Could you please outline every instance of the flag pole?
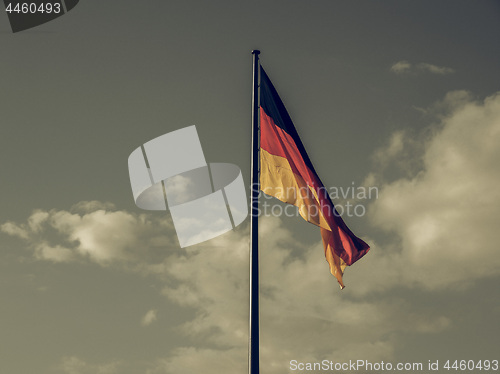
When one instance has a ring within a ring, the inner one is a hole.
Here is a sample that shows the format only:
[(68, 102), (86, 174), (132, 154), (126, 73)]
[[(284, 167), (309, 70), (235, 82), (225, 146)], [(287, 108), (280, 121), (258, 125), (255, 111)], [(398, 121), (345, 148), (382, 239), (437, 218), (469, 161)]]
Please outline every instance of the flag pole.
[(249, 331), (249, 374), (259, 374), (259, 287), (258, 283), (259, 279), (258, 272), (258, 211), (259, 213), (258, 198), (260, 189), (259, 182), (259, 151), (260, 147), (259, 126), (259, 59), (260, 50), (253, 50), (253, 77), (252, 100), (252, 131), (251, 186), (251, 210), (250, 233), (250, 296)]

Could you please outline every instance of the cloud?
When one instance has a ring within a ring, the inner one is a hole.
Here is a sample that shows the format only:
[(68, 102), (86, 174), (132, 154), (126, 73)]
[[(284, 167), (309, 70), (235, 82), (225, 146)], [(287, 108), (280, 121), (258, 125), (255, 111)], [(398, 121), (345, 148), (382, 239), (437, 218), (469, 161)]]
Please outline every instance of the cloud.
[[(89, 260), (104, 266), (113, 264), (117, 262), (134, 264), (140, 256), (146, 258), (154, 255), (155, 249), (176, 244), (167, 234), (173, 231), (173, 226), (166, 216), (152, 218), (145, 214), (139, 214), (116, 210), (105, 210), (101, 207), (111, 207), (110, 203), (82, 202), (75, 205), (70, 211), (60, 210), (43, 211), (39, 210), (34, 211), (25, 223), (6, 222), (0, 226), (0, 230), (7, 234), (24, 240), (35, 258), (55, 262), (65, 262)], [(141, 251), (142, 248), (148, 248), (149, 252)]]
[(447, 74), (451, 74), (455, 72), (455, 70), (451, 68), (438, 66), (432, 64), (426, 63), (420, 63), (416, 65), (416, 68), (420, 70), (430, 72), (430, 73), (443, 75)]
[[(495, 245), (500, 239), (497, 228), (500, 191), (497, 187), (500, 182), (500, 95), (493, 95), (480, 102), (464, 91), (450, 93), (432, 108), (437, 123), (421, 138), (399, 131), (389, 139), (387, 147), (376, 152), (373, 159), (389, 168), (395, 163), (404, 169), (404, 159), (416, 160), (416, 167), (389, 182), (383, 177), (371, 176), (381, 183), (377, 200), (371, 204), (367, 217), (384, 237), (378, 242), (369, 237), (363, 238), (373, 246), (369, 254), (346, 271), (347, 290), (340, 292), (333, 277), (329, 273), (320, 242), (305, 244), (277, 217), (260, 218), (261, 364), (272, 374), (288, 373), (290, 360), (307, 361), (363, 359), (392, 361), (397, 357), (401, 334), (433, 334), (455, 328), (456, 321), (429, 305), (392, 291), (397, 287), (408, 293), (413, 287), (428, 296), (442, 289), (462, 289), (475, 280), (499, 275), (500, 257)], [(248, 339), (248, 227), (242, 227), (200, 245), (179, 249), (171, 222), (158, 214), (145, 215), (104, 208), (98, 204), (80, 204), (89, 208), (84, 212), (58, 210), (34, 212), (25, 223), (8, 222), (1, 226), (2, 231), (24, 241), (35, 258), (45, 261), (91, 261), (102, 266), (117, 264), (140, 272), (154, 275), (162, 285), (162, 294), (172, 302), (194, 313), (177, 328), (188, 343), (159, 358), (148, 368), (150, 374), (203, 372), (207, 374), (245, 370)], [(78, 370), (79, 360), (72, 360), (73, 366)], [(161, 256), (154, 256), (156, 250), (161, 250)]]
[(18, 237), (22, 239), (28, 239), (29, 237), (29, 231), (24, 228), (19, 226), (12, 222), (7, 222), (1, 225), (0, 229), (5, 233), (11, 236)]
[[(111, 212), (98, 210), (84, 214), (76, 214), (53, 210), (37, 216), (44, 217), (36, 232), (26, 223), (8, 225), (22, 231), (21, 238), (28, 243), (36, 258), (42, 261), (53, 261), (51, 256), (38, 254), (34, 241), (43, 237), (44, 232), (54, 231), (63, 238), (87, 238), (66, 248), (72, 253), (71, 261), (79, 260), (80, 252), (103, 252), (87, 258), (103, 267), (113, 264), (130, 269), (129, 262), (137, 262), (133, 270), (155, 276), (163, 285), (162, 294), (173, 302), (194, 312), (194, 317), (186, 320), (177, 329), (192, 343), (177, 348), (143, 368), (144, 372), (152, 374), (204, 372), (208, 374), (246, 370), (248, 339), (248, 227), (243, 227), (204, 243), (183, 249), (172, 246), (168, 250), (168, 239), (161, 239), (162, 259), (155, 262), (147, 255), (158, 242), (145, 240), (145, 236), (162, 238), (158, 230), (166, 230), (166, 237), (176, 235), (167, 225), (161, 225), (159, 215), (146, 217), (122, 211)], [(289, 362), (293, 359), (303, 361), (363, 359), (372, 360), (393, 360), (397, 343), (396, 334), (407, 332), (430, 334), (445, 330), (452, 326), (452, 321), (445, 316), (423, 309), (409, 301), (390, 296), (380, 297), (370, 300), (356, 300), (356, 292), (338, 290), (335, 278), (330, 275), (320, 240), (312, 245), (303, 244), (277, 217), (264, 217), (260, 220), (261, 252), (261, 298), (261, 364), (272, 374), (286, 374), (289, 370)], [(91, 365), (76, 357), (68, 357), (60, 364), (66, 374), (114, 373), (119, 364)], [(121, 226), (132, 243), (142, 243), (142, 246), (130, 247), (120, 240), (115, 243), (101, 238), (102, 225), (108, 229)], [(142, 319), (143, 326), (154, 322), (158, 312), (154, 309), (148, 311)], [(348, 269), (346, 280), (349, 289), (355, 287), (357, 275)], [(370, 268), (377, 255), (360, 260)], [(369, 281), (365, 287), (372, 290), (378, 285)], [(133, 230), (131, 224), (138, 226)]]
[(393, 64), (390, 69), (392, 71), (398, 74), (408, 72), (411, 70), (412, 64), (405, 60), (403, 60)]
[(79, 203), (73, 205), (70, 210), (71, 212), (82, 213), (90, 213), (99, 210), (115, 210), (115, 205), (113, 204), (114, 203), (97, 201), (93, 200), (94, 201), (85, 201), (77, 202)]
[(75, 356), (66, 356), (68, 357), (63, 357), (58, 367), (63, 373), (68, 374), (117, 374), (121, 364), (116, 361), (104, 364), (90, 364), (79, 358)]
[[(162, 294), (173, 302), (194, 312), (194, 317), (184, 321), (177, 329), (192, 343), (177, 348), (142, 370), (151, 374), (204, 372), (208, 374), (246, 370), (248, 339), (248, 228), (243, 227), (199, 245), (180, 249), (175, 246), (168, 247), (168, 237), (176, 236), (168, 224), (162, 223), (161, 215), (144, 216), (126, 212), (98, 210), (82, 214), (54, 210), (48, 212), (36, 211), (32, 216), (41, 217), (34, 229), (26, 223), (8, 225), (26, 242), (37, 259), (43, 261), (54, 261), (52, 256), (38, 253), (35, 241), (41, 239), (48, 241), (48, 232), (55, 232), (60, 240), (75, 239), (72, 245), (64, 246), (71, 254), (69, 261), (77, 261), (83, 257), (103, 267), (115, 265), (131, 269), (130, 262), (138, 262), (132, 270), (156, 276), (163, 285)], [(424, 309), (406, 300), (388, 295), (371, 300), (355, 298), (356, 292), (338, 290), (335, 278), (330, 275), (320, 240), (312, 245), (303, 244), (277, 217), (262, 217), (260, 226), (261, 246), (260, 304), (261, 328), (261, 364), (272, 374), (288, 373), (290, 360), (308, 361), (361, 359), (374, 360), (394, 360), (397, 342), (394, 335), (407, 332), (430, 334), (450, 328), (453, 324), (448, 317)], [(115, 373), (119, 366), (114, 362), (104, 365), (89, 364), (76, 357), (66, 357), (60, 365), (66, 374)], [(353, 291), (358, 277), (363, 278), (348, 269), (346, 276), (347, 287)], [(162, 248), (162, 260), (156, 262), (147, 254), (160, 243)], [(112, 236), (115, 230), (127, 236), (126, 242), (117, 237), (116, 243), (102, 237), (103, 231)], [(158, 314), (154, 308), (146, 313), (142, 320), (143, 326), (152, 323)], [(359, 262), (371, 268), (378, 257), (370, 254)], [(364, 286), (372, 292), (379, 284), (370, 280)], [(403, 272), (404, 266), (393, 270)], [(58, 244), (49, 247), (56, 249)]]
[[(306, 361), (359, 359), (389, 360), (394, 358), (396, 340), (391, 336), (400, 332), (435, 333), (449, 328), (453, 324), (447, 317), (424, 310), (404, 300), (388, 297), (370, 301), (351, 299), (339, 291), (325, 261), (321, 242), (307, 246), (302, 243), (275, 217), (263, 217), (260, 221), (261, 246), (260, 251), (261, 363), (272, 374), (288, 373), (290, 359)], [(168, 281), (162, 293), (175, 303), (196, 310), (196, 316), (182, 325), (179, 330), (193, 340), (193, 345), (177, 349), (169, 356), (158, 361), (151, 373), (188, 373), (203, 369), (207, 373), (245, 370), (248, 340), (248, 232), (234, 231), (212, 241), (210, 246), (196, 246), (177, 258), (170, 258), (164, 269)], [(352, 280), (347, 274), (349, 288)]]
[(455, 90), (447, 93), (442, 100), (439, 100), (435, 103), (424, 113), (433, 116), (441, 121), (441, 126), (445, 124), (445, 120), (454, 112), (459, 109), (464, 107), (470, 103), (475, 101), (473, 95), (469, 92), (465, 90)]
[(390, 70), (395, 73), (398, 74), (425, 72), (434, 74), (443, 75), (455, 73), (455, 70), (449, 67), (444, 67), (431, 64), (427, 63), (421, 63), (413, 64), (406, 60), (402, 60), (395, 63), (391, 66)]
[(403, 151), (404, 147), (404, 131), (397, 131), (392, 134), (388, 147), (376, 151), (374, 156), (378, 163), (385, 163), (389, 160), (393, 158)]
[(164, 182), (165, 184), (166, 195), (169, 200), (169, 205), (172, 206), (193, 200), (197, 197), (192, 191), (195, 185), (194, 182), (196, 180), (185, 175), (180, 174), (169, 178)]
[[(372, 283), (386, 289), (391, 282), (430, 289), (447, 288), (500, 274), (500, 258), (496, 244), (500, 239), (497, 223), (499, 214), (497, 208), (500, 204), (500, 191), (497, 187), (500, 183), (500, 146), (500, 93), (486, 98), (483, 102), (474, 101), (468, 93), (456, 91), (448, 94), (436, 107), (449, 112), (440, 116), (441, 121), (424, 145), (420, 159), (422, 163), (422, 169), (411, 177), (405, 177), (383, 185), (379, 190), (379, 198), (369, 209), (368, 216), (374, 224), (387, 232), (396, 233), (401, 243), (394, 242), (387, 255), (378, 256), (372, 260), (378, 262), (377, 268), (391, 269), (383, 278), (372, 273)], [(391, 143), (383, 157), (399, 157), (397, 152), (392, 152), (395, 146)], [(404, 266), (405, 272), (391, 270)]]
[[(410, 177), (421, 170), (423, 166), (423, 162), (421, 156), (424, 149), (428, 134), (424, 132), (420, 134), (409, 129), (398, 130), (393, 133), (388, 140), (385, 145), (379, 148), (374, 151), (371, 158), (373, 162), (372, 170), (369, 173), (362, 184), (366, 188), (375, 187), (379, 188), (384, 183), (395, 178), (401, 178), (401, 176)], [(432, 112), (429, 108), (427, 112)]]
[(150, 325), (157, 320), (157, 315), (158, 311), (155, 309), (151, 309), (153, 310), (149, 310), (143, 317), (141, 321), (141, 325), (144, 326), (148, 326)]
[(170, 373), (181, 374), (204, 373), (241, 373), (248, 371), (247, 364), (247, 352), (246, 347), (241, 347), (237, 349), (230, 349), (224, 350), (190, 347), (177, 348), (168, 358), (158, 360), (145, 374), (161, 374)]
[[(54, 261), (51, 255), (38, 253), (34, 241), (53, 231), (63, 240), (78, 238), (72, 246), (65, 246), (71, 256), (68, 261), (78, 261), (83, 257), (103, 267), (114, 265), (156, 276), (163, 286), (162, 294), (176, 304), (194, 311), (194, 317), (187, 320), (177, 328), (191, 343), (178, 348), (143, 369), (150, 374), (171, 373), (190, 373), (201, 369), (208, 374), (231, 370), (236, 371), (245, 370), (248, 341), (248, 227), (243, 227), (199, 245), (180, 249), (175, 246), (168, 247), (168, 236), (176, 236), (172, 229), (161, 223), (160, 215), (146, 217), (122, 211), (97, 211), (81, 214), (53, 210), (45, 213), (39, 211), (32, 213), (37, 217), (44, 217), (34, 229), (27, 223), (18, 224), (10, 223), (8, 227), (17, 227), (22, 233), (18, 236), (28, 243), (36, 259), (44, 261)], [(329, 273), (320, 239), (313, 245), (305, 245), (276, 217), (264, 217), (260, 220), (261, 250), (261, 311), (261, 363), (273, 374), (288, 373), (290, 359), (302, 361), (362, 359), (377, 360), (393, 360), (397, 341), (393, 335), (403, 332), (430, 334), (448, 329), (453, 323), (447, 317), (419, 307), (405, 300), (389, 296), (368, 300), (357, 300), (353, 291), (339, 291), (335, 280)], [(67, 374), (104, 373), (116, 371), (117, 364), (91, 365), (76, 357), (68, 357), (61, 364)], [(141, 243), (141, 246), (130, 246), (120, 239), (115, 243), (101, 238), (101, 229), (113, 234), (113, 227), (129, 231), (126, 242)], [(152, 308), (143, 316), (142, 323), (145, 327), (155, 321), (158, 311)], [(148, 255), (158, 242), (162, 248), (161, 261), (155, 261)], [(349, 289), (355, 287), (357, 275), (348, 269), (346, 280)], [(371, 268), (378, 255), (361, 259)], [(366, 282), (365, 287), (373, 291), (378, 282)], [(332, 337), (339, 343), (332, 345)], [(159, 233), (165, 229), (165, 238)], [(50, 248), (58, 249), (54, 243)], [(155, 242), (154, 237), (163, 239)]]

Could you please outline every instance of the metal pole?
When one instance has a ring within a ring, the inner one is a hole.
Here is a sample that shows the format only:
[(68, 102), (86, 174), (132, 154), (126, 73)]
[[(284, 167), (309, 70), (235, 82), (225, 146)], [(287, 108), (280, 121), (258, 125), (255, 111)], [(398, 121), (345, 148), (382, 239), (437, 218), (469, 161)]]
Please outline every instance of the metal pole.
[(249, 374), (259, 374), (259, 287), (258, 283), (259, 279), (258, 274), (258, 199), (260, 187), (259, 184), (259, 150), (260, 146), (259, 127), (259, 50), (253, 50), (253, 78), (252, 101), (252, 147), (251, 170), (251, 178), (252, 182), (251, 189), (251, 210), (250, 233), (250, 305), (249, 328)]

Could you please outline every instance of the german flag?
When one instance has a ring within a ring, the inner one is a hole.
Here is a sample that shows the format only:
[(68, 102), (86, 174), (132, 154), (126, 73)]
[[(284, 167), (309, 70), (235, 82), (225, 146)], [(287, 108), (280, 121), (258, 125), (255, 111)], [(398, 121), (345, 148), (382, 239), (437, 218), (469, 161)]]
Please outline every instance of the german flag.
[(276, 90), (261, 66), (260, 95), (260, 187), (263, 192), (284, 202), (298, 207), (299, 214), (307, 221), (320, 227), (326, 258), (331, 272), (337, 279), (343, 289), (342, 277), (345, 267), (351, 265), (369, 251), (369, 247), (365, 242), (354, 235), (344, 222), (336, 210), (327, 191), (318, 176), (306, 152), (289, 115)]

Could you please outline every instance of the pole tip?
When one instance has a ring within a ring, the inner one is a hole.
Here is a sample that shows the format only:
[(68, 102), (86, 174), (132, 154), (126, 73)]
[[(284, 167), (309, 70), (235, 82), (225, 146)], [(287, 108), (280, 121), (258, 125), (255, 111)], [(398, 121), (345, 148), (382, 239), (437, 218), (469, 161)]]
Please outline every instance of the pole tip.
[(260, 55), (258, 54), (260, 54), (260, 50), (252, 50), (252, 54)]

